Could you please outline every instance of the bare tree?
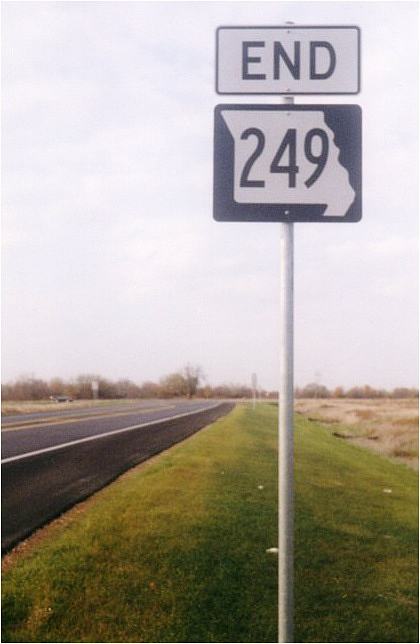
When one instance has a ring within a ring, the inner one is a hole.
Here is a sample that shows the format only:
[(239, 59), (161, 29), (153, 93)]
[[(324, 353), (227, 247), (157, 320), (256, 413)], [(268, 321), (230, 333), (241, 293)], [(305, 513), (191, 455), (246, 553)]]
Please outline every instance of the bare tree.
[(181, 373), (173, 373), (165, 377), (160, 380), (161, 394), (165, 397), (174, 397), (183, 396), (187, 395), (187, 385), (186, 381), (184, 377)]
[(185, 380), (187, 388), (187, 394), (188, 398), (192, 398), (196, 394), (198, 386), (200, 382), (204, 377), (203, 371), (201, 367), (197, 365), (195, 366), (188, 364), (183, 368), (183, 376)]

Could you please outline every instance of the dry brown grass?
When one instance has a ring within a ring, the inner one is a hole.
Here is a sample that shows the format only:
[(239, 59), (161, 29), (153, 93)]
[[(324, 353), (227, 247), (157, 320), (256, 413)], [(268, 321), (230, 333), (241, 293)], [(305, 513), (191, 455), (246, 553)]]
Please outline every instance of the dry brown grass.
[(297, 399), (295, 403), (295, 411), (304, 415), (314, 421), (324, 422), (335, 434), (394, 459), (404, 463), (418, 470), (418, 448), (419, 404), (417, 399)]

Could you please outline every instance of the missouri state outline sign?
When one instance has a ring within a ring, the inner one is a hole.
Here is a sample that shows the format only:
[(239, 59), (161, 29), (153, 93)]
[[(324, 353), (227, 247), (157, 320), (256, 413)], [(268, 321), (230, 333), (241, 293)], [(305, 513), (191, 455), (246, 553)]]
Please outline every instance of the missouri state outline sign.
[(362, 114), (359, 105), (303, 105), (227, 104), (216, 106), (214, 122), (214, 189), (213, 216), (217, 221), (288, 222), (358, 222), (362, 215)]

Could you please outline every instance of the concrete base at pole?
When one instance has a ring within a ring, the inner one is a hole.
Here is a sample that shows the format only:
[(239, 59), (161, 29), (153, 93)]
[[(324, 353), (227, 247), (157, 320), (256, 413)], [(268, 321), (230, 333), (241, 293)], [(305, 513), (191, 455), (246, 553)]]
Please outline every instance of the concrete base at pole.
[(293, 523), (294, 509), (293, 498), (294, 476), (293, 419), (293, 264), (294, 231), (292, 223), (282, 223), (281, 228), (281, 297), (280, 372), (279, 405), (279, 536), (279, 643), (293, 642)]

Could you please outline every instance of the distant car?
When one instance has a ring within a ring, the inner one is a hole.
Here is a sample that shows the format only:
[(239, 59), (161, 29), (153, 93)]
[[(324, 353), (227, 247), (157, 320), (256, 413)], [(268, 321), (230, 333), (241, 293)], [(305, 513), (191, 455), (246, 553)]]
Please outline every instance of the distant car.
[(68, 402), (73, 402), (73, 400), (71, 397), (64, 395), (52, 395), (51, 397), (50, 395), (50, 400), (57, 403)]

